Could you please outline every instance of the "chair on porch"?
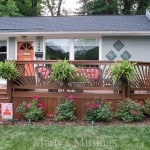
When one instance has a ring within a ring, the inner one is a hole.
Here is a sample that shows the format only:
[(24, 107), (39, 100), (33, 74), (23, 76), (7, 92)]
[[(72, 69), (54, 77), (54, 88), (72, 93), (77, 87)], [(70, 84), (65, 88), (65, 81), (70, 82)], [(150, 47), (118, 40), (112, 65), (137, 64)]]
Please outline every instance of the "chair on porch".
[(35, 71), (37, 75), (37, 84), (41, 85), (45, 85), (47, 81), (50, 74), (50, 69), (48, 67), (44, 66), (37, 66), (36, 68), (35, 66)]

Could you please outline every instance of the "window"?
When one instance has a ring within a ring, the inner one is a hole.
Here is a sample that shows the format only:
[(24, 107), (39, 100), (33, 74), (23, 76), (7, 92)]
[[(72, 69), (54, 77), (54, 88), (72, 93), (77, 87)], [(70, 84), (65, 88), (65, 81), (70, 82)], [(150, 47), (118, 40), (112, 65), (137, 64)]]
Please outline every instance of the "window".
[(0, 41), (0, 61), (5, 61), (7, 58), (7, 45), (6, 47), (7, 43), (6, 41)]
[(94, 39), (75, 39), (74, 42), (75, 56), (75, 60), (98, 60), (99, 58), (99, 45), (98, 40)]
[(46, 60), (56, 60), (60, 59), (61, 60), (65, 59), (69, 59), (69, 55), (70, 41), (69, 39), (47, 39), (46, 42)]

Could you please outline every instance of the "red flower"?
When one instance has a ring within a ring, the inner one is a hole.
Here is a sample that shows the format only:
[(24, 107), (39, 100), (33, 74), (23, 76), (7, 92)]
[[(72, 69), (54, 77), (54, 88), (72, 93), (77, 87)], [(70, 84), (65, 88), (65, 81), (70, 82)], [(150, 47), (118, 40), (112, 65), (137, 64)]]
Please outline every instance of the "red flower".
[(95, 108), (99, 108), (100, 104), (99, 103), (95, 103), (94, 106)]
[(43, 102), (39, 102), (38, 104), (39, 108), (44, 109), (45, 109), (45, 104)]
[(28, 103), (27, 105), (26, 103), (26, 110), (30, 109), (32, 107), (32, 103)]
[(77, 101), (75, 96), (71, 95), (67, 95), (69, 96), (66, 96), (68, 100), (73, 100), (71, 101), (76, 102)]
[(31, 97), (35, 100), (36, 100), (40, 97), (36, 96)]
[(132, 110), (130, 111), (132, 115), (136, 115), (138, 113), (136, 111)]

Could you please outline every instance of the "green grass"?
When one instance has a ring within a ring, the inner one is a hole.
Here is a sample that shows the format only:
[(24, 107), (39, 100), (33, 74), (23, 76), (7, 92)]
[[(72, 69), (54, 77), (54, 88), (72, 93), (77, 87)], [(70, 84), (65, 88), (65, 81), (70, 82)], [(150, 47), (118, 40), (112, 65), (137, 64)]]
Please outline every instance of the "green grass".
[(111, 126), (95, 127), (93, 128), (89, 126), (82, 127), (60, 126), (37, 126), (33, 125), (13, 126), (4, 126), (0, 125), (0, 150), (149, 150), (150, 146), (150, 126)]

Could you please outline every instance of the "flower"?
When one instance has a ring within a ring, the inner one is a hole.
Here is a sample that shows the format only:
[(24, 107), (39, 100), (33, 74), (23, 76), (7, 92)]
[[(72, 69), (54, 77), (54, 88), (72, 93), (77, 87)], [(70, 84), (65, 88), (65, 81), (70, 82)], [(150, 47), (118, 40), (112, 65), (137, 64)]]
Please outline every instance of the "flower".
[(130, 111), (132, 115), (136, 115), (138, 113), (136, 111), (132, 110)]
[(31, 108), (32, 107), (32, 103), (27, 103), (25, 107), (27, 107), (25, 109), (27, 110)]
[(38, 104), (39, 108), (44, 109), (45, 109), (45, 104), (44, 103), (40, 101), (39, 103), (38, 101)]
[(34, 100), (38, 100), (39, 96), (36, 96), (36, 95), (32, 97)]
[(86, 103), (85, 110), (85, 120), (92, 121), (100, 121), (107, 120), (111, 120), (112, 117), (110, 104), (103, 102), (99, 100), (94, 100), (96, 101), (93, 101)]
[(36, 121), (43, 118), (44, 116), (44, 112), (45, 106), (43, 102), (38, 100), (38, 96), (34, 96), (32, 97), (33, 99), (29, 102), (25, 102), (27, 101), (22, 102), (22, 104), (20, 104), (17, 108), (17, 112), (19, 112), (23, 114), (25, 118), (29, 120)]
[(47, 117), (51, 119), (54, 118), (55, 115), (51, 113), (47, 113)]

